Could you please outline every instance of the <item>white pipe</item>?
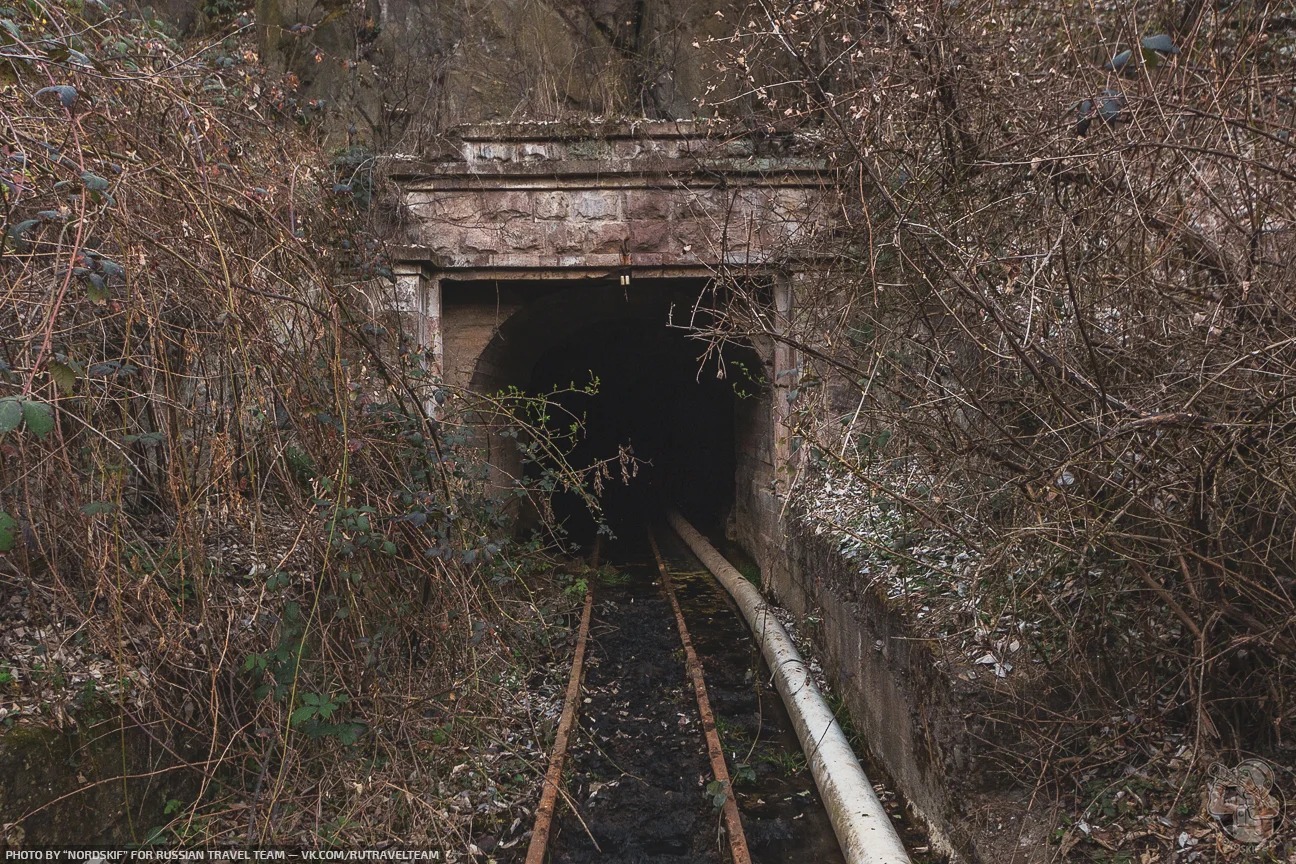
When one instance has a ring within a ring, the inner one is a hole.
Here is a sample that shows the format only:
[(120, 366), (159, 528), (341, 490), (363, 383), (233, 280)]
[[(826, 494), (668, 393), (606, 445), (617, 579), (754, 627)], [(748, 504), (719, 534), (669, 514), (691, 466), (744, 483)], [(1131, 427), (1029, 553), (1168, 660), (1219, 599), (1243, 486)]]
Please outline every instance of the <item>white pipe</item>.
[(795, 645), (756, 589), (677, 512), (667, 514), (672, 527), (735, 600), (756, 638), (791, 718), (846, 861), (850, 864), (912, 864), (897, 832), (829, 707), (824, 701)]

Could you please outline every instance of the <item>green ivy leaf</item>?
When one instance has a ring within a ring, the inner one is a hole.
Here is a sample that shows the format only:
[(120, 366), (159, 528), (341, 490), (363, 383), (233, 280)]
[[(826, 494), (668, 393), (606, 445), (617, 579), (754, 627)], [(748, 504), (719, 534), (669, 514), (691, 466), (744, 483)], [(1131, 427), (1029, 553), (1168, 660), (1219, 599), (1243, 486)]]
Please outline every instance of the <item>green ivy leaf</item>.
[(306, 721), (314, 717), (318, 710), (318, 707), (314, 705), (303, 705), (291, 713), (290, 718), (290, 726), (297, 726)]
[(71, 364), (56, 360), (51, 360), (47, 365), (47, 371), (51, 379), (62, 394), (68, 395), (72, 393), (77, 379), (77, 371)]
[(340, 724), (341, 728), (335, 733), (334, 733), (341, 743), (348, 746), (353, 745), (366, 730), (366, 725), (359, 723), (348, 723), (346, 724)]
[(22, 413), (26, 428), (42, 439), (48, 436), (54, 429), (54, 421), (52, 409), (48, 404), (34, 401), (23, 401), (22, 406)]
[(713, 807), (718, 810), (722, 808), (728, 799), (727, 788), (727, 784), (717, 780), (712, 780), (706, 786), (705, 791)]
[(18, 533), (18, 525), (15, 519), (5, 511), (0, 510), (0, 552), (7, 552), (12, 550), (16, 544)]
[(22, 423), (23, 415), (22, 406), (18, 399), (11, 397), (0, 400), (0, 436), (17, 428)]
[(6, 245), (11, 245), (16, 252), (26, 252), (31, 248), (24, 235), (31, 229), (41, 224), (40, 219), (32, 219), (23, 221), (9, 227), (5, 234)]
[(38, 99), (45, 94), (56, 94), (62, 107), (71, 108), (77, 100), (79, 94), (76, 88), (70, 85), (57, 85), (39, 89), (33, 96)]
[(1161, 33), (1145, 37), (1141, 42), (1141, 47), (1147, 50), (1169, 55), (1176, 55), (1180, 53), (1180, 49), (1175, 45), (1173, 39), (1167, 34)]
[(89, 300), (97, 305), (101, 305), (105, 304), (110, 296), (110, 293), (104, 281), (103, 277), (98, 274), (89, 274), (86, 280), (88, 284), (87, 291), (87, 296)]
[(110, 186), (109, 181), (101, 176), (89, 171), (86, 171), (81, 174), (81, 179), (86, 188), (92, 192), (106, 192)]

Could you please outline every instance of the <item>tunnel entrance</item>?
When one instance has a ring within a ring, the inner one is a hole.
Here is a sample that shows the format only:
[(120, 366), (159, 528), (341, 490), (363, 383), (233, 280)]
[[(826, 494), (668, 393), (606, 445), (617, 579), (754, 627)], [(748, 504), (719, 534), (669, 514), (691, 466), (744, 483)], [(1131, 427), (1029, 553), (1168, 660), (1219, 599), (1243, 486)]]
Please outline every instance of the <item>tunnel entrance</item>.
[[(763, 365), (753, 349), (739, 344), (714, 345), (700, 335), (714, 320), (708, 310), (724, 300), (708, 280), (636, 280), (630, 287), (611, 279), (564, 285), (493, 285), (496, 298), (524, 295), (529, 299), (504, 321), (478, 360), (473, 389), (491, 392), (513, 385), (532, 395), (551, 394), (550, 431), (562, 435), (578, 429), (568, 461), (576, 467), (604, 462), (599, 499), (605, 524), (615, 535), (638, 530), (644, 519), (666, 506), (677, 507), (699, 522), (721, 529), (734, 504), (740, 451), (750, 440), (749, 420), (765, 402)], [(560, 492), (554, 496), (554, 512), (574, 542), (589, 543), (598, 525), (579, 494)], [(541, 462), (510, 465), (509, 442), (497, 442), (491, 447), (493, 459), (534, 479), (554, 465)], [(447, 292), (447, 303), (455, 304), (454, 292)]]
[[(584, 435), (571, 456), (577, 466), (624, 455), (603, 473), (601, 503), (608, 526), (617, 534), (633, 528), (661, 507), (675, 506), (712, 521), (722, 520), (732, 505), (734, 481), (734, 388), (730, 381), (716, 377), (722, 368), (715, 357), (700, 357), (703, 344), (656, 322), (623, 321), (589, 327), (546, 353), (536, 365), (528, 390), (534, 393), (561, 391), (573, 383), (578, 387), (594, 382), (594, 394), (569, 390), (556, 396), (566, 414), (583, 422)], [(577, 495), (563, 494), (555, 502), (556, 511), (573, 533), (585, 535), (594, 527)]]

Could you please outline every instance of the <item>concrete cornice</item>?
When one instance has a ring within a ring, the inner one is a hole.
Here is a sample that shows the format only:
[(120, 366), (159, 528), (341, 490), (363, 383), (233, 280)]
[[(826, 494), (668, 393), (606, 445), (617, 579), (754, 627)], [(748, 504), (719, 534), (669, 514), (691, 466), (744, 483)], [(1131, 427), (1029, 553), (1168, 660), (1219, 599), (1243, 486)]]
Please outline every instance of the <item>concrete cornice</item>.
[(412, 218), (402, 259), (424, 261), (441, 273), (647, 272), (685, 275), (734, 266), (768, 268), (796, 254), (797, 243), (831, 222), (829, 167), (824, 159), (781, 150), (749, 137), (724, 136), (733, 126), (696, 122), (619, 122), (574, 124), (486, 124), (457, 130), (458, 158), (392, 157), (389, 172), (401, 184), (405, 206)]
[(393, 175), (406, 191), (500, 189), (623, 188), (670, 188), (681, 185), (696, 188), (723, 186), (814, 187), (822, 185), (827, 169), (823, 160), (754, 158), (750, 159), (715, 159), (560, 161), (537, 163), (480, 163), (448, 162), (430, 163), (408, 162), (395, 167)]
[(595, 118), (581, 121), (549, 121), (489, 122), (458, 127), (448, 134), (451, 139), (463, 141), (495, 141), (620, 139), (730, 137), (741, 130), (730, 121), (700, 119), (696, 120), (604, 119)]
[[(586, 123), (495, 123), (464, 127), (450, 133), (453, 149), (432, 155), (398, 155), (385, 158), (390, 175), (401, 181), (416, 183), (425, 178), (472, 176), (490, 177), (599, 176), (725, 176), (818, 175), (830, 170), (826, 160), (781, 146), (768, 147), (770, 140), (725, 123), (699, 121), (593, 121)], [(785, 135), (776, 141), (785, 144), (793, 139)]]

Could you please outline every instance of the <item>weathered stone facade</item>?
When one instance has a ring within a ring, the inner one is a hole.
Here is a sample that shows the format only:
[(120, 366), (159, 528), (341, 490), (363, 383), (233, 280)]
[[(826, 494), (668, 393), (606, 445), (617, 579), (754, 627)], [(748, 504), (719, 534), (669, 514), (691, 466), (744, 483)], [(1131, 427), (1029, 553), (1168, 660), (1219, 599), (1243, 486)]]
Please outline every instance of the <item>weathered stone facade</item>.
[[(460, 131), (457, 158), (401, 161), (394, 169), (412, 220), (401, 252), (404, 296), (425, 344), (434, 346), (441, 372), (450, 384), (469, 385), (476, 359), (447, 354), (445, 332), (461, 325), (442, 317), (442, 282), (484, 280), (552, 280), (708, 278), (721, 272), (771, 275), (785, 271), (795, 242), (827, 225), (821, 161), (800, 156), (759, 156), (749, 138), (726, 138), (706, 123), (648, 123), (603, 125), (527, 124), (474, 126)], [(496, 319), (516, 311), (525, 298), (512, 297), (502, 306), (497, 296), (486, 297)], [(464, 309), (465, 318), (480, 321), (482, 315)]]
[(820, 159), (757, 156), (750, 139), (710, 137), (720, 129), (692, 122), (645, 122), (602, 126), (571, 126), (563, 124), (485, 125), (462, 130), (459, 158), (426, 162), (411, 159), (398, 165), (405, 203), (415, 219), (403, 257), (429, 262), (440, 271), (580, 271), (664, 276), (709, 274), (724, 266), (776, 266), (799, 235), (815, 230), (824, 221)]
[[(790, 253), (813, 233), (832, 230), (831, 200), (823, 189), (824, 163), (799, 156), (760, 154), (750, 139), (725, 137), (703, 123), (644, 123), (575, 126), (540, 124), (474, 126), (462, 131), (457, 152), (433, 161), (407, 160), (398, 171), (410, 217), (401, 276), (408, 310), (425, 343), (434, 347), (440, 376), (452, 386), (482, 391), (523, 382), (520, 372), (549, 346), (564, 344), (591, 324), (662, 313), (653, 296), (667, 283), (696, 285), (718, 275), (770, 284), (768, 316), (776, 327), (790, 327), (802, 279), (815, 275)], [(915, 810), (927, 821), (935, 847), (977, 859), (960, 791), (973, 789), (974, 760), (963, 698), (934, 665), (935, 656), (925, 641), (911, 637), (870, 591), (861, 590), (833, 542), (786, 519), (784, 485), (794, 466), (787, 424), (790, 389), (797, 385), (798, 357), (785, 343), (763, 336), (749, 345), (762, 362), (768, 387), (762, 398), (734, 401), (732, 527), (739, 543), (760, 565), (765, 589), (799, 616), (815, 616), (825, 665), (857, 724)], [(486, 424), (482, 438), (502, 483), (521, 472), (513, 439), (497, 439)]]

